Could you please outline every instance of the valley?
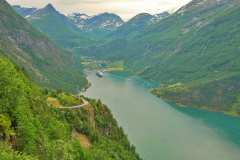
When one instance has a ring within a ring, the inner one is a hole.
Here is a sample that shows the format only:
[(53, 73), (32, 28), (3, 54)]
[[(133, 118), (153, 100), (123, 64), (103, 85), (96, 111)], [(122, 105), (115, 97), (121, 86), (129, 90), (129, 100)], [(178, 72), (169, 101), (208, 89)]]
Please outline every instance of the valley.
[[(98, 59), (112, 61), (123, 61), (125, 70), (131, 74), (140, 76), (149, 81), (157, 83), (162, 87), (153, 90), (154, 94), (167, 100), (173, 101), (185, 105), (203, 108), (213, 111), (221, 111), (235, 115), (239, 115), (238, 99), (239, 91), (239, 48), (239, 24), (237, 20), (239, 17), (239, 9), (240, 3), (236, 0), (212, 0), (208, 1), (195, 0), (184, 6), (174, 13), (165, 17), (158, 22), (153, 24), (148, 24), (149, 15), (143, 14), (132, 19), (123, 25), (116, 31), (112, 33), (113, 36), (116, 32), (117, 38), (103, 44), (86, 48), (80, 51), (85, 55), (89, 55)], [(136, 19), (136, 29), (132, 30), (132, 24)], [(122, 36), (117, 34), (124, 29)]]
[[(128, 19), (122, 19), (121, 13), (103, 12), (84, 13), (81, 6), (78, 11), (70, 7), (73, 2), (57, 2), (66, 4), (62, 7), (50, 0), (46, 4), (34, 7), (16, 4), (9, 0), (0, 0), (0, 157), (7, 160), (53, 160), (57, 159), (70, 160), (157, 160), (238, 160), (240, 147), (240, 62), (239, 50), (240, 34), (240, 0), (192, 0), (185, 4), (174, 9), (150, 14), (143, 11)], [(102, 3), (93, 3), (91, 5), (102, 5)]]
[[(141, 160), (134, 147), (130, 142), (122, 129), (112, 115), (110, 110), (99, 100), (95, 100), (85, 97), (76, 98), (75, 94), (88, 85), (79, 57), (68, 50), (61, 47), (59, 43), (31, 25), (28, 21), (16, 13), (8, 3), (4, 0), (0, 0), (0, 159), (7, 160), (54, 160), (58, 159), (67, 160), (80, 160), (78, 159), (91, 160), (121, 159), (130, 160)], [(49, 5), (44, 9), (53, 11), (52, 6)]]
[(86, 68), (84, 69), (91, 70), (101, 70), (105, 72), (124, 72), (125, 70), (123, 61), (112, 61), (114, 62), (103, 60), (104, 61), (93, 59), (95, 58), (86, 57), (82, 57), (81, 60), (81, 64)]

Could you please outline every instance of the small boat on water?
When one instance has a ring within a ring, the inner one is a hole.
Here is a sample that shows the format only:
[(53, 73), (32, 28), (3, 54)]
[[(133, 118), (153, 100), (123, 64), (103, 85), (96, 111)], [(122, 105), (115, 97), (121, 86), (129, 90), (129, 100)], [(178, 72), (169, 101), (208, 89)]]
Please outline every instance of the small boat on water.
[(96, 74), (98, 77), (102, 78), (104, 74), (102, 71), (97, 71)]

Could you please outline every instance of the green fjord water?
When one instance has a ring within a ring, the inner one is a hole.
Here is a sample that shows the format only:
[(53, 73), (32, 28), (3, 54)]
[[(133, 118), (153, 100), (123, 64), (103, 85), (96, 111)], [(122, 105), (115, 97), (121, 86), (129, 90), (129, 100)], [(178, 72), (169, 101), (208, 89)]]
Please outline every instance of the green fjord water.
[(94, 98), (99, 98), (108, 106), (119, 123), (124, 129), (130, 140), (136, 147), (137, 151), (144, 160), (240, 160), (240, 118), (237, 118), (226, 116), (221, 113), (215, 113), (189, 108), (180, 108), (166, 103), (162, 100), (149, 93), (149, 88), (150, 84), (135, 78), (110, 74), (105, 74), (104, 78), (99, 78), (91, 71), (88, 75), (88, 79), (92, 85), (84, 95)]

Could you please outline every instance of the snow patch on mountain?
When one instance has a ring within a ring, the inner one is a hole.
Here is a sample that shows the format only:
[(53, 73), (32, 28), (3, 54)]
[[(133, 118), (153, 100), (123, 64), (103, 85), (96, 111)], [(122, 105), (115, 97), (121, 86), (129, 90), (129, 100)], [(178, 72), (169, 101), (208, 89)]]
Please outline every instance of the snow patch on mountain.
[(151, 18), (151, 23), (157, 23), (163, 19), (168, 17), (169, 15), (170, 17), (170, 13), (168, 12), (162, 12), (164, 13), (157, 14), (156, 13), (152, 19)]
[(87, 14), (77, 13), (73, 13), (68, 16), (71, 21), (80, 28), (83, 29), (90, 31), (97, 29), (114, 30), (123, 24), (124, 23), (122, 19), (117, 15), (110, 13), (104, 13), (93, 16), (88, 16)]

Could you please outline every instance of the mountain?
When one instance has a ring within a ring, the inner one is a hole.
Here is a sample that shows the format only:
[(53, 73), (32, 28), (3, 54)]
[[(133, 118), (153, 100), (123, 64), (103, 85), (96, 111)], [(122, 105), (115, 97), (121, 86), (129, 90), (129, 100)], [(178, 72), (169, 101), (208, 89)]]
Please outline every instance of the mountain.
[(110, 30), (110, 31), (114, 30), (120, 26), (124, 23), (123, 21), (118, 15), (110, 13), (103, 13), (98, 15), (97, 15), (90, 18), (86, 20), (87, 27), (91, 29), (101, 29)]
[(93, 41), (86, 37), (79, 28), (75, 25), (64, 15), (59, 12), (54, 8), (52, 4), (49, 4), (43, 8), (38, 10), (31, 15), (32, 16), (27, 17), (27, 20), (36, 28), (40, 31), (46, 34), (53, 40), (58, 44), (65, 47), (66, 48), (70, 49), (74, 47), (88, 46)]
[(73, 23), (81, 29), (83, 29), (84, 28), (86, 24), (86, 20), (90, 18), (91, 17), (86, 14), (77, 13), (73, 13), (69, 15), (68, 16), (68, 17), (72, 22)]
[[(41, 88), (30, 81), (23, 72), (5, 57), (0, 56), (0, 125), (0, 159), (5, 160), (54, 160), (58, 159), (65, 160), (78, 160), (82, 159), (87, 160), (108, 160), (106, 159), (117, 160), (121, 159), (128, 160), (140, 160), (140, 159), (133, 146), (132, 147), (123, 131), (118, 125), (116, 121), (107, 107), (99, 101), (89, 99), (85, 97), (78, 98), (66, 92), (57, 92)], [(83, 98), (88, 104), (80, 109), (69, 109), (61, 110), (58, 106), (70, 106), (82, 104)], [(2, 8), (2, 1), (0, 1), (1, 6)]]
[(240, 59), (239, 52), (240, 30), (239, 25), (240, 5), (240, 1), (236, 0), (194, 0), (180, 9), (175, 13), (157, 23), (152, 24), (148, 26), (142, 31), (134, 36), (130, 35), (120, 40), (115, 40), (103, 45), (88, 49), (84, 53), (107, 60), (116, 61), (122, 60), (129, 72), (139, 75), (147, 79), (160, 83), (162, 87), (154, 92), (164, 98), (178, 102), (187, 105), (206, 108), (217, 111), (233, 112), (239, 114), (238, 97), (240, 90), (238, 81), (240, 80), (240, 67), (239, 63)]
[(150, 22), (154, 17), (153, 15), (146, 13), (142, 13), (137, 15), (125, 23), (121, 26), (117, 28), (117, 30), (115, 32), (111, 33), (111, 36), (115, 38), (128, 37), (134, 36), (139, 33), (143, 31), (144, 29)]
[(78, 13), (74, 13), (68, 16), (74, 24), (78, 26), (80, 28), (86, 31), (101, 30), (111, 31), (114, 30), (120, 26), (124, 23), (122, 19), (118, 15), (110, 13), (104, 13), (97, 15), (91, 17), (85, 14)]
[(118, 15), (110, 13), (103, 13), (91, 17), (85, 14), (75, 13), (68, 16), (75, 25), (77, 26), (84, 32), (89, 36), (90, 36), (95, 39), (99, 39), (106, 38), (107, 35), (114, 31), (119, 27), (124, 24), (124, 21)]
[(61, 88), (70, 91), (77, 91), (76, 87), (82, 88), (87, 85), (87, 81), (82, 71), (82, 66), (77, 62), (76, 62), (73, 54), (60, 49), (47, 37), (43, 34), (32, 27), (22, 16), (18, 15), (6, 1), (2, 0), (0, 2), (0, 34), (1, 32), (0, 41), (0, 54), (4, 54), (17, 64), (19, 66), (26, 71), (31, 78), (36, 82), (43, 85), (58, 89)]
[[(87, 14), (77, 13), (73, 13), (67, 16), (64, 15), (57, 11), (52, 4), (48, 4), (48, 5), (41, 9), (21, 7), (22, 6), (13, 6), (16, 12), (26, 18), (32, 23), (34, 27), (45, 33), (51, 38), (59, 44), (64, 46), (70, 49), (74, 47), (84, 47), (92, 43), (90, 42), (95, 42), (96, 38), (98, 40), (106, 37), (110, 33), (115, 30), (125, 22), (118, 15), (111, 13), (103, 13), (93, 16), (88, 16)], [(58, 27), (55, 26), (58, 25)]]
[(35, 8), (31, 7), (33, 8), (23, 7), (19, 5), (15, 5), (13, 6), (12, 6), (17, 13), (24, 17), (27, 17), (31, 15), (36, 11), (37, 11), (37, 8)]
[(166, 18), (171, 15), (170, 14), (169, 12), (161, 12), (163, 13), (155, 14), (151, 21), (151, 23), (156, 23), (164, 19), (165, 18)]
[(159, 22), (164, 19), (170, 15), (168, 12), (164, 12), (162, 13), (158, 13), (160, 14), (153, 15), (146, 13), (141, 13), (137, 15), (119, 27), (115, 31), (110, 34), (110, 38), (111, 37), (115, 39), (124, 38), (129, 38), (134, 37), (137, 35), (142, 33), (147, 27), (151, 25)]

